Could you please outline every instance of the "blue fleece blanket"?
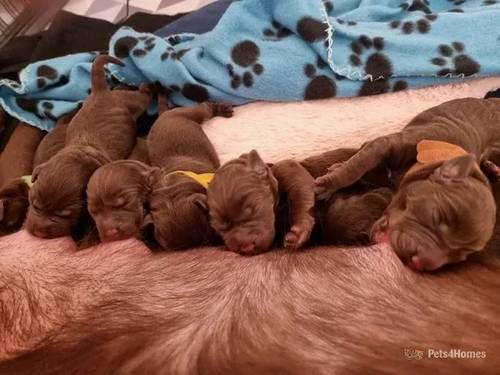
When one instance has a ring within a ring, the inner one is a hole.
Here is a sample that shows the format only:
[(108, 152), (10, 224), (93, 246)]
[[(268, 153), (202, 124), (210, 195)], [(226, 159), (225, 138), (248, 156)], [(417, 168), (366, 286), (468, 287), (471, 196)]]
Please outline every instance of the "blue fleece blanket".
[[(239, 104), (257, 100), (283, 101), (379, 94), (472, 77), (500, 75), (500, 0), (412, 0), (241, 0), (232, 4), (212, 31), (203, 35), (181, 34), (164, 39), (150, 34), (142, 34), (125, 27), (117, 31), (110, 41), (109, 52), (126, 62), (125, 68), (109, 65), (108, 69), (114, 79), (134, 86), (144, 82), (160, 82), (171, 91), (170, 101), (184, 107), (207, 99)], [(0, 103), (13, 115), (31, 124), (50, 130), (55, 119), (77, 107), (90, 91), (89, 70), (95, 54), (83, 53), (31, 64), (20, 75), (20, 83), (2, 81), (0, 88)]]

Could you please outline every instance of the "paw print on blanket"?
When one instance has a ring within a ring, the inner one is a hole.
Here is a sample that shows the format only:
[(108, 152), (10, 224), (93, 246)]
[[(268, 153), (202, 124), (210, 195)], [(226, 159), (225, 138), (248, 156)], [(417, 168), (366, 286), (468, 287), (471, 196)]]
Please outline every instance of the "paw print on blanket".
[(323, 0), (323, 3), (328, 14), (332, 13), (334, 9), (334, 5), (333, 1), (329, 0)]
[(246, 40), (235, 45), (231, 51), (231, 58), (234, 64), (245, 69), (251, 69), (245, 71), (241, 74), (237, 73), (233, 64), (227, 64), (226, 66), (228, 74), (231, 79), (230, 84), (233, 89), (238, 89), (242, 84), (246, 87), (252, 87), (254, 83), (254, 75), (261, 75), (264, 71), (264, 66), (259, 63), (260, 51), (259, 47), (253, 41)]
[(404, 34), (411, 34), (416, 31), (422, 34), (428, 33), (431, 29), (431, 22), (433, 22), (439, 17), (434, 14), (427, 14), (426, 16), (415, 21), (405, 21), (395, 20), (389, 23), (389, 26), (393, 29), (399, 29)]
[(282, 25), (278, 22), (276, 21), (272, 21), (272, 25), (268, 28), (263, 29), (263, 35), (268, 38), (272, 40), (281, 40), (291, 35), (292, 35), (292, 31)]
[(435, 65), (443, 68), (436, 73), (440, 76), (455, 75), (463, 74), (465, 76), (469, 76), (478, 73), (480, 70), (480, 64), (471, 57), (464, 53), (465, 47), (463, 43), (455, 41), (449, 45), (443, 44), (438, 46), (438, 50), (440, 57), (432, 58), (431, 63)]
[(337, 22), (341, 25), (356, 26), (357, 24), (357, 22), (353, 21), (345, 21), (341, 19), (336, 19)]
[(132, 55), (135, 57), (143, 57), (147, 55), (151, 51), (155, 48), (155, 38), (146, 36), (141, 36), (137, 38), (132, 36), (126, 36), (117, 40), (114, 46), (114, 54), (117, 58), (122, 59), (126, 58)]
[(328, 64), (326, 63), (318, 56), (316, 66), (313, 64), (306, 64), (304, 68), (304, 74), (311, 80), (306, 87), (304, 93), (304, 99), (307, 100), (323, 99), (337, 96), (336, 95), (336, 91), (337, 87), (335, 81), (325, 75), (317, 75), (317, 69), (324, 69), (328, 67)]
[[(53, 103), (47, 101), (39, 100), (29, 99), (18, 97), (16, 99), (16, 103), (19, 107), (25, 111), (33, 114), (40, 119), (49, 119), (57, 122), (57, 118), (52, 114), (52, 110), (54, 107)], [(39, 106), (40, 102), (42, 107), (40, 110)]]
[(41, 89), (47, 87), (45, 86), (49, 86), (52, 88), (62, 86), (68, 83), (68, 78), (64, 75), (59, 75), (57, 70), (49, 66), (44, 64), (39, 66), (36, 71), (37, 77), (36, 81), (37, 83), (37, 87)]
[(498, 0), (484, 0), (483, 3), (483, 5), (488, 6), (498, 4), (500, 3)]
[(173, 85), (169, 86), (169, 89), (174, 92), (181, 93), (185, 97), (195, 102), (201, 103), (210, 100), (210, 96), (208, 90), (204, 87), (200, 85), (191, 83), (187, 83), (180, 87), (177, 85)]
[(297, 31), (300, 36), (306, 41), (310, 43), (318, 42), (318, 41), (327, 39), (327, 33), (328, 25), (324, 21), (320, 20), (307, 16), (300, 18), (297, 24)]
[(191, 49), (182, 49), (178, 51), (177, 51), (172, 47), (167, 47), (167, 51), (163, 53), (160, 57), (161, 61), (164, 61), (170, 59), (175, 60), (179, 60)]
[[(363, 65), (367, 75), (371, 75), (373, 80), (368, 79), (364, 81), (362, 86), (358, 94), (362, 96), (379, 94), (391, 91), (390, 84), (388, 80), (393, 74), (393, 70), (392, 63), (387, 55), (382, 52), (385, 46), (383, 37), (376, 37), (372, 39), (366, 35), (362, 35), (359, 39), (351, 44), (352, 53), (350, 56), (351, 65), (358, 67)], [(407, 81), (399, 80), (394, 83), (392, 90), (394, 92), (403, 90), (408, 87)], [(373, 51), (364, 61), (362, 60), (364, 53), (369, 51)]]
[(403, 3), (399, 6), (404, 10), (406, 10), (409, 12), (419, 11), (423, 12), (427, 14), (431, 14), (433, 12), (430, 8), (430, 2), (427, 0), (414, 0), (409, 3)]

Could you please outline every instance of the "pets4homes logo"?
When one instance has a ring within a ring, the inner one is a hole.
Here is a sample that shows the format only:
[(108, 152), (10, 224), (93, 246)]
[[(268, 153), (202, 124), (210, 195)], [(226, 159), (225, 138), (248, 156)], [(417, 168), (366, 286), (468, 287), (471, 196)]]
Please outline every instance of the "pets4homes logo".
[(486, 359), (486, 351), (468, 351), (460, 349), (452, 349), (446, 350), (427, 348), (429, 349), (409, 348), (404, 348), (404, 354), (405, 358), (409, 360), (421, 360), (425, 358), (434, 359)]

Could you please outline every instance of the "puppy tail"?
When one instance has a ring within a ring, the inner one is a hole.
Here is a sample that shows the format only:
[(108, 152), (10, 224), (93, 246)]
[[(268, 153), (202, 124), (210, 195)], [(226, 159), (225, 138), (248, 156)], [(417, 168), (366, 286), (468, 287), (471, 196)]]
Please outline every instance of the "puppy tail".
[(109, 89), (106, 78), (104, 67), (107, 63), (113, 63), (124, 67), (124, 63), (120, 60), (114, 57), (105, 54), (97, 56), (92, 66), (91, 76), (91, 80), (92, 92), (104, 91)]

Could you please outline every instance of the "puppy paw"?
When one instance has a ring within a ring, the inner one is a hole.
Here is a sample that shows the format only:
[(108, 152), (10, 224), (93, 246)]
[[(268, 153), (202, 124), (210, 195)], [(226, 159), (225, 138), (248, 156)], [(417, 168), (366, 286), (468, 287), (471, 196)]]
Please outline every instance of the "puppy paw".
[(496, 181), (500, 180), (500, 167), (496, 165), (496, 164), (489, 160), (485, 160), (481, 162), (481, 169), (486, 176), (492, 181)]
[(310, 237), (314, 225), (314, 221), (311, 217), (310, 220), (304, 221), (300, 223), (293, 225), (290, 230), (286, 235), (284, 241), (284, 247), (288, 249), (292, 249), (293, 250), (301, 248), (304, 244)]
[(212, 108), (213, 114), (213, 116), (219, 116), (229, 118), (233, 116), (233, 109), (232, 105), (224, 103), (212, 102), (210, 104)]
[(322, 176), (315, 179), (315, 190), (316, 200), (328, 200), (333, 195), (334, 191), (335, 190), (330, 187), (330, 179), (328, 174), (323, 176)]

